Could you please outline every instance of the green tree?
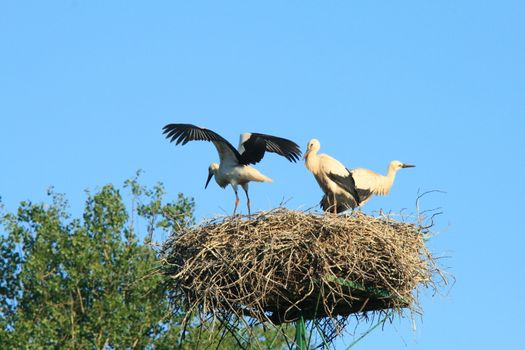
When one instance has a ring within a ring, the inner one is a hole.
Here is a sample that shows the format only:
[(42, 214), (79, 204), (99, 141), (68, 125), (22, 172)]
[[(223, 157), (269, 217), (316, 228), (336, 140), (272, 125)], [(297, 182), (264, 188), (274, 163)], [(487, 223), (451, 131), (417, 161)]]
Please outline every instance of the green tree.
[[(22, 202), (16, 213), (7, 213), (1, 209), (0, 224), (3, 229), (0, 233), (0, 349), (102, 349), (107, 347), (114, 349), (172, 349), (177, 344), (183, 349), (216, 347), (232, 349), (239, 347), (234, 337), (215, 328), (195, 327), (195, 321), (185, 331), (185, 341), (180, 345), (182, 313), (173, 313), (162, 276), (158, 273), (159, 259), (152, 243), (155, 234), (162, 231), (167, 234), (193, 222), (194, 201), (179, 194), (175, 202), (163, 203), (164, 189), (160, 183), (151, 189), (141, 186), (135, 177), (124, 184), (131, 191), (131, 209), (126, 209), (120, 190), (108, 184), (94, 194), (88, 192), (82, 218), (72, 218), (68, 212), (68, 205), (63, 195), (49, 190), (50, 203)], [(260, 344), (256, 347), (244, 343), (247, 348), (282, 348), (283, 344), (276, 331), (265, 331), (260, 327), (255, 329)], [(139, 242), (138, 228), (144, 228), (144, 243)]]

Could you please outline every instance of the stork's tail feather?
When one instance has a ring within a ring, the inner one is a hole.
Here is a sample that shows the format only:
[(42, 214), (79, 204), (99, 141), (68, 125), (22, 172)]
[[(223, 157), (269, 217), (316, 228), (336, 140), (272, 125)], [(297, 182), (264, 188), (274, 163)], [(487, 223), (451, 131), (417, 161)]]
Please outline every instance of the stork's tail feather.
[(264, 180), (261, 181), (265, 182), (273, 182), (273, 179), (272, 179), (268, 177), (263, 175), (264, 179)]
[(330, 204), (326, 195), (324, 195), (321, 199), (320, 203), (319, 201), (319, 206), (321, 207), (324, 212), (329, 211), (330, 207)]
[(252, 181), (263, 182), (272, 182), (274, 181), (270, 178), (260, 173), (259, 173), (254, 176), (253, 175)]
[(260, 172), (257, 169), (247, 166), (243, 168), (244, 173), (243, 178), (244, 176), (244, 180), (260, 182), (273, 182), (273, 180)]

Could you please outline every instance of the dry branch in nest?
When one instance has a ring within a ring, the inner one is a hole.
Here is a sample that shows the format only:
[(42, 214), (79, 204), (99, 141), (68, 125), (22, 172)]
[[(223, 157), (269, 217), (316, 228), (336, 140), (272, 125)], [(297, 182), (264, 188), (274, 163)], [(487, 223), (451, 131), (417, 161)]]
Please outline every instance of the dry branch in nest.
[(388, 216), (373, 217), (359, 212), (346, 216), (322, 215), (279, 208), (268, 212), (258, 213), (250, 218), (234, 217), (217, 218), (196, 227), (184, 229), (171, 236), (162, 248), (163, 273), (168, 276), (169, 289), (174, 292), (186, 311), (196, 311), (201, 314), (218, 316), (222, 319), (249, 317), (263, 322), (269, 321), (275, 324), (294, 321), (301, 316), (306, 320), (343, 317), (356, 313), (416, 307), (415, 290), (420, 284), (433, 287), (433, 274), (439, 271), (424, 244), (422, 228), (416, 225), (397, 221)]

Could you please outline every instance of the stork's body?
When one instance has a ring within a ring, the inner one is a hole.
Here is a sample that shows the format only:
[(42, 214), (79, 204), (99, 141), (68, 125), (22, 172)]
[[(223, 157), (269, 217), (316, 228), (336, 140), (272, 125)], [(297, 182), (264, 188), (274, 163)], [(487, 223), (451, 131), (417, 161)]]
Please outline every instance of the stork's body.
[[(361, 201), (360, 206), (361, 206), (371, 199), (372, 195), (379, 195), (383, 196), (389, 194), (389, 193), (394, 182), (397, 171), (403, 168), (415, 167), (414, 165), (406, 164), (396, 160), (389, 162), (389, 164), (386, 175), (382, 175), (365, 168), (357, 168), (353, 169), (345, 176), (341, 176), (338, 174), (333, 174), (329, 176), (331, 180), (339, 184), (347, 182), (349, 177), (353, 178), (359, 197)], [(327, 201), (324, 197), (322, 201)]]
[(235, 165), (233, 166), (229, 164), (226, 165), (222, 164), (213, 163), (210, 165), (208, 179), (205, 186), (206, 188), (212, 176), (214, 176), (217, 183), (221, 188), (225, 188), (227, 185), (231, 185), (236, 197), (235, 201), (234, 214), (235, 214), (239, 202), (238, 191), (238, 184), (242, 187), (245, 192), (247, 200), (247, 205), (249, 216), (251, 213), (251, 202), (248, 193), (248, 183), (252, 181), (259, 182), (272, 182), (273, 180), (259, 172), (257, 169), (247, 165)]
[(226, 166), (222, 164), (218, 164), (217, 170), (213, 170), (216, 182), (220, 187), (225, 188), (229, 184), (233, 186), (240, 185), (246, 185), (249, 181), (264, 182), (272, 182), (272, 179), (264, 175), (256, 169), (248, 165)]
[(237, 150), (226, 140), (221, 136), (214, 132), (208, 129), (199, 127), (189, 124), (168, 124), (163, 128), (167, 138), (177, 142), (175, 143), (185, 145), (188, 141), (199, 140), (210, 141), (215, 145), (220, 159), (220, 163), (212, 163), (209, 167), (208, 176), (205, 187), (206, 188), (213, 176), (220, 187), (224, 188), (228, 185), (232, 186), (236, 196), (234, 212), (235, 213), (239, 202), (238, 191), (239, 184), (246, 192), (248, 212), (250, 214), (251, 208), (250, 199), (248, 193), (248, 183), (252, 181), (261, 182), (272, 182), (272, 179), (264, 175), (254, 168), (247, 164), (257, 164), (263, 157), (266, 151), (277, 153), (292, 162), (296, 161), (300, 158), (301, 152), (298, 145), (291, 141), (286, 139), (269, 135), (254, 133), (245, 133), (240, 135), (240, 142)]
[[(326, 202), (327, 206), (322, 208), (326, 211), (331, 210), (336, 213), (352, 208), (358, 205), (360, 201), (352, 177), (348, 175), (348, 171), (343, 164), (336, 159), (326, 154), (318, 154), (320, 147), (319, 140), (313, 139), (308, 142), (307, 150), (304, 157), (306, 168), (313, 173), (314, 177), (325, 194)], [(330, 173), (341, 177), (338, 182), (333, 181), (330, 177)]]

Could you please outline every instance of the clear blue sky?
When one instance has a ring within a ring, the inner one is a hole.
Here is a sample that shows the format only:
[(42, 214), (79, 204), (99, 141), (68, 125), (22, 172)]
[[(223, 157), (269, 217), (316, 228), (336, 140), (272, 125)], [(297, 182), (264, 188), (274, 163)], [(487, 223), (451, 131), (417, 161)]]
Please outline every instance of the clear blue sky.
[[(371, 334), (356, 348), (421, 349), (515, 349), (523, 347), (525, 276), (522, 257), (525, 240), (523, 227), (525, 156), (525, 2), (521, 1), (215, 1), (29, 1), (7, 0), (0, 2), (0, 196), (8, 209), (13, 210), (22, 199), (45, 200), (46, 187), (53, 185), (68, 196), (72, 211), (78, 214), (84, 201), (84, 188), (96, 189), (107, 183), (121, 184), (139, 168), (145, 170), (143, 181), (149, 185), (162, 180), (173, 199), (179, 191), (195, 198), (198, 219), (232, 211), (234, 199), (231, 189), (222, 190), (214, 183), (204, 191), (208, 164), (218, 159), (212, 144), (194, 142), (180, 148), (166, 142), (160, 128), (168, 122), (186, 122), (208, 127), (237, 144), (239, 132), (257, 131), (290, 138), (304, 147), (311, 137), (320, 139), (322, 150), (351, 167), (366, 167), (383, 172), (392, 158), (418, 165), (400, 172), (390, 197), (372, 199), (364, 211), (387, 210), (413, 212), (418, 191), (438, 189), (448, 192), (424, 197), (422, 209), (443, 208), (429, 246), (437, 255), (450, 256), (443, 262), (458, 281), (444, 297), (422, 292), (423, 319), (416, 319), (417, 331), (412, 330), (410, 320), (399, 321)], [(322, 193), (302, 162), (294, 165), (277, 156), (269, 154), (257, 168), (275, 180), (273, 184), (253, 184), (250, 190), (254, 209), (271, 209), (284, 199), (292, 210), (315, 206)], [(337, 346), (342, 349), (353, 339), (347, 335)], [(239, 207), (245, 212), (244, 197)]]

